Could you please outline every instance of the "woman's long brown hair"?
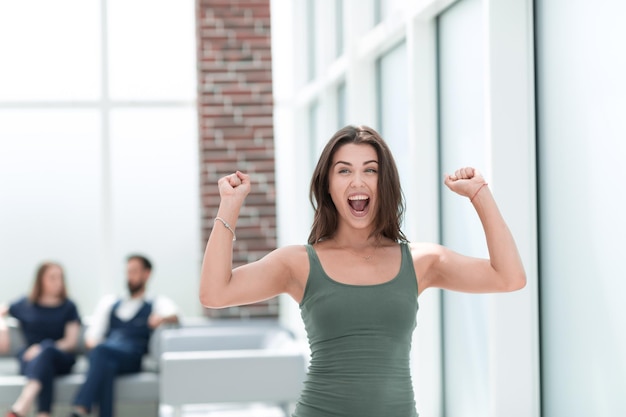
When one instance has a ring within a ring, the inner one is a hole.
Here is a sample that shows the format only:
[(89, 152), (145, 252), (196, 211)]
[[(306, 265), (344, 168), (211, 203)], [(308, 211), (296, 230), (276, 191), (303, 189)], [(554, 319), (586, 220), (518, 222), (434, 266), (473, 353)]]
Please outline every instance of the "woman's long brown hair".
[(336, 132), (323, 149), (312, 177), (310, 191), (310, 201), (315, 211), (313, 223), (308, 240), (309, 245), (331, 238), (337, 229), (338, 223), (338, 213), (329, 193), (329, 175), (334, 155), (341, 146), (349, 143), (370, 145), (375, 149), (378, 159), (378, 204), (372, 236), (385, 237), (397, 242), (407, 240), (400, 228), (405, 210), (404, 198), (401, 188), (398, 171), (393, 157), (389, 148), (378, 132), (368, 126), (355, 126), (349, 125)]

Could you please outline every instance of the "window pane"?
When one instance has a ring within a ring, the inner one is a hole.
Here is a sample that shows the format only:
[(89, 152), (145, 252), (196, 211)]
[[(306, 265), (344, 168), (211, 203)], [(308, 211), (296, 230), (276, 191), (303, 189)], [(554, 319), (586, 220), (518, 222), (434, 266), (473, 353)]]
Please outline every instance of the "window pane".
[[(440, 159), (442, 173), (450, 173), (463, 166), (473, 166), (479, 169), (487, 169), (485, 151), (487, 145), (485, 137), (483, 45), (482, 37), (483, 29), (481, 0), (462, 0), (442, 14), (438, 21), (440, 123)], [(486, 296), (445, 291), (443, 297), (444, 357), (444, 385), (446, 415), (450, 417), (480, 417), (489, 415), (489, 381), (487, 333), (488, 324)], [(487, 257), (488, 255), (480, 222), (471, 204), (442, 185), (441, 200), (442, 243), (454, 250), (470, 256)]]
[(406, 4), (405, 0), (375, 0), (375, 23), (380, 23), (386, 19), (397, 10), (402, 7)]
[(315, 78), (316, 74), (317, 60), (317, 44), (316, 40), (317, 34), (316, 9), (314, 0), (305, 0), (306, 13), (305, 14), (306, 40), (307, 59), (306, 74), (306, 80), (310, 81)]
[(335, 22), (336, 54), (337, 57), (341, 56), (344, 52), (345, 36), (344, 13), (344, 0), (335, 0)]
[[(190, 293), (197, 291), (201, 251), (200, 247), (199, 178), (196, 110), (192, 107), (181, 109), (130, 109), (113, 111), (111, 117), (111, 155), (113, 246), (113, 257), (119, 264), (121, 278), (124, 258), (131, 252), (145, 253), (155, 264), (153, 279), (150, 285), (151, 292), (168, 294), (184, 308), (190, 309), (189, 313), (197, 313), (200, 307), (187, 306)], [(119, 285), (124, 284), (120, 278)]]
[(626, 163), (626, 51), (624, 47), (626, 2), (603, 2), (603, 8), (596, 3), (550, 0), (537, 3), (537, 80), (540, 247), (541, 347), (543, 414), (547, 416), (587, 415), (608, 416), (626, 416), (626, 334), (625, 317), (626, 269), (624, 254), (626, 230), (624, 182), (624, 167)]
[(0, 111), (0, 196), (0, 281), (2, 285), (2, 299), (6, 302), (26, 293), (32, 284), (36, 265), (45, 260), (55, 260), (65, 266), (70, 294), (79, 304), (82, 313), (89, 314), (99, 295), (94, 289), (94, 282), (98, 279), (100, 242), (101, 169), (100, 158), (100, 122), (98, 113), (90, 110), (16, 110), (12, 111)]
[(337, 89), (337, 105), (338, 117), (337, 115), (338, 123), (338, 129), (342, 128), (342, 127), (346, 126), (347, 122), (347, 113), (346, 90), (346, 82), (341, 82)]
[(391, 149), (398, 166), (402, 183), (407, 183), (408, 179), (408, 145), (408, 93), (406, 87), (408, 83), (407, 70), (406, 41), (398, 45), (380, 58), (377, 62), (377, 79), (379, 131)]
[(100, 96), (101, 61), (100, 32), (100, 2), (96, 0), (18, 0), (14, 1), (0, 1), (0, 101), (75, 100), (93, 100)]
[(194, 1), (188, 0), (109, 0), (109, 50), (110, 94), (113, 99), (122, 100), (192, 100), (196, 96), (195, 27), (195, 16)]
[(309, 142), (310, 170), (312, 174), (317, 163), (317, 161), (321, 152), (321, 144), (323, 141), (320, 137), (320, 130), (319, 126), (320, 120), (320, 106), (317, 100), (311, 104), (308, 109), (309, 133)]

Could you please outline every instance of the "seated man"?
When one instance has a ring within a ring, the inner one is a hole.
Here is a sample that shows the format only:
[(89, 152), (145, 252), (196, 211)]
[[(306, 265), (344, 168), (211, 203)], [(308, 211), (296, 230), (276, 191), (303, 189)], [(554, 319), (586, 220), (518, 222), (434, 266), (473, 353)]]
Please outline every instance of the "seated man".
[(106, 297), (98, 304), (91, 323), (85, 334), (85, 344), (88, 349), (92, 349), (89, 355), (89, 368), (85, 381), (79, 390), (75, 399), (72, 417), (84, 416), (91, 412), (93, 403), (99, 403), (100, 417), (112, 417), (114, 401), (114, 382), (116, 375), (135, 373), (141, 371), (142, 357), (148, 352), (149, 340), (153, 329), (164, 323), (178, 323), (177, 308), (171, 300), (162, 296), (149, 299), (145, 297), (146, 284), (150, 276), (152, 267), (149, 260), (139, 255), (132, 255), (127, 258), (127, 284), (130, 296), (122, 298)]

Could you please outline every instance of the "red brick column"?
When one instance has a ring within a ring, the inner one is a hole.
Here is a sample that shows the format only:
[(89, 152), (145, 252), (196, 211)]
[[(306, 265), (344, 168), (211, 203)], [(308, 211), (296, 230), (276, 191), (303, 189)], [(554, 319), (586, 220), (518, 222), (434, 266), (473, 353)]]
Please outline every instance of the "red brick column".
[[(201, 174), (202, 246), (204, 250), (220, 200), (216, 182), (222, 176), (240, 170), (252, 176), (252, 187), (237, 225), (237, 240), (234, 245), (234, 266), (261, 258), (276, 247), (276, 220), (275, 197), (272, 88), (271, 73), (270, 0), (197, 0), (199, 111)], [(245, 307), (205, 311), (211, 317), (273, 316), (277, 314), (277, 299)]]

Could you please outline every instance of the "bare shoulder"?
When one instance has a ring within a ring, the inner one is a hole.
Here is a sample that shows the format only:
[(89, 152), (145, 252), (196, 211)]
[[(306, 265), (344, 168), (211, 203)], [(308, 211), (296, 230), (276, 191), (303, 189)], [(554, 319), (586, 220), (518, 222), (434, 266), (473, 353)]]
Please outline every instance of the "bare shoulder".
[(272, 256), (275, 260), (281, 260), (285, 262), (290, 262), (294, 261), (294, 257), (302, 259), (307, 257), (307, 253), (305, 245), (290, 245), (288, 246), (280, 247), (271, 252), (268, 256)]
[(292, 245), (281, 247), (276, 249), (266, 256), (267, 260), (274, 262), (279, 262), (290, 270), (294, 278), (307, 277), (309, 267), (308, 256), (305, 245)]
[(309, 263), (307, 251), (305, 245), (293, 245), (279, 248), (270, 253), (266, 258), (271, 258), (275, 261), (283, 265), (283, 267), (289, 271), (289, 279), (286, 286), (286, 292), (292, 296), (298, 303), (302, 298), (308, 277), (309, 271)]

